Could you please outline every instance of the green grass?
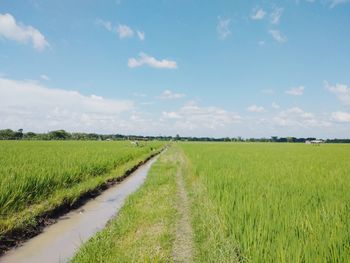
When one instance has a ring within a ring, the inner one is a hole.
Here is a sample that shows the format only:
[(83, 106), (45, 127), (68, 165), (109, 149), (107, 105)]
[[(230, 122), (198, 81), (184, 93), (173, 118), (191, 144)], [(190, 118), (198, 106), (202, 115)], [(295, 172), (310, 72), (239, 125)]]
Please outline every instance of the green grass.
[(136, 147), (127, 142), (88, 142), (66, 141), (0, 141), (0, 235), (16, 229), (26, 228), (36, 224), (35, 218), (65, 202), (72, 203), (84, 193), (94, 189), (108, 180), (122, 175), (127, 170), (161, 148), (163, 144), (158, 142), (144, 143), (142, 147)]
[(173, 262), (172, 256), (175, 234), (174, 224), (177, 218), (176, 201), (176, 187), (175, 176), (178, 166), (176, 159), (174, 159), (177, 149), (172, 147), (154, 163), (143, 186), (135, 193), (129, 197), (117, 217), (109, 223), (107, 227), (85, 244), (72, 261), (73, 263), (86, 262)]
[[(173, 145), (153, 166), (145, 183), (137, 192), (130, 196), (118, 216), (110, 222), (106, 228), (86, 243), (74, 258), (72, 262), (174, 262), (174, 247), (176, 236), (176, 224), (179, 219), (176, 174), (179, 168), (184, 176), (190, 204), (191, 220), (195, 242), (193, 260), (200, 262), (350, 262), (350, 145), (327, 145), (318, 146), (298, 144), (249, 143), (179, 143)], [(133, 164), (150, 154), (150, 145), (133, 149), (130, 144), (123, 143), (35, 142), (0, 142), (0, 175), (5, 179), (0, 182), (1, 195), (0, 208), (5, 210), (22, 225), (32, 215), (68, 200), (72, 202), (78, 194), (93, 188), (107, 179), (120, 174)], [(15, 221), (2, 220), (0, 226), (13, 226)], [(10, 191), (17, 197), (4, 199)], [(29, 183), (31, 191), (23, 191)], [(186, 162), (179, 162), (182, 153)], [(155, 144), (152, 148), (159, 148), (161, 144)]]
[(191, 165), (187, 172), (186, 181), (192, 204), (193, 225), (196, 245), (196, 261), (201, 262), (232, 262), (237, 261), (260, 262), (350, 262), (350, 145), (323, 145), (319, 147), (298, 144), (198, 143), (183, 143), (181, 145)]

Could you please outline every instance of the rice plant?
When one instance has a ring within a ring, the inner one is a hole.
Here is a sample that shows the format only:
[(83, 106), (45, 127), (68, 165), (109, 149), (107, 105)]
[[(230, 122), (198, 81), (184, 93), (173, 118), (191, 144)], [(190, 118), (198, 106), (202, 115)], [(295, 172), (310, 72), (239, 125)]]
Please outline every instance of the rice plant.
[(192, 197), (193, 224), (195, 231), (199, 262), (230, 262), (235, 261), (260, 262), (350, 262), (350, 147), (346, 145), (323, 145), (319, 147), (297, 144), (272, 144), (206, 143), (183, 143), (181, 145), (192, 166), (187, 176), (188, 187)]
[[(26, 210), (33, 210), (31, 206), (40, 204), (46, 202), (56, 195), (60, 195), (62, 201), (67, 197), (69, 190), (82, 186), (78, 191), (73, 191), (70, 197), (75, 198), (87, 189), (95, 186), (112, 177), (120, 176), (123, 171), (117, 172), (110, 174), (113, 170), (126, 164), (135, 165), (160, 148), (163, 144), (158, 142), (144, 143), (140, 146), (136, 147), (128, 142), (101, 142), (87, 141), (83, 142), (75, 141), (0, 141), (0, 229), (12, 229), (8, 224), (7, 219), (18, 216)], [(96, 179), (93, 184), (85, 184), (87, 182)]]

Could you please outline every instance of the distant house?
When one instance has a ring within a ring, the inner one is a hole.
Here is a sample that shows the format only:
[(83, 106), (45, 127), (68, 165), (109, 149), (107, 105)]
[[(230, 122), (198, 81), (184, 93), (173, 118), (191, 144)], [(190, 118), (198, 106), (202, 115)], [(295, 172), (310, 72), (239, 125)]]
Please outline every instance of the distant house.
[(308, 140), (304, 142), (307, 144), (317, 144), (318, 145), (324, 143), (324, 141), (322, 140)]

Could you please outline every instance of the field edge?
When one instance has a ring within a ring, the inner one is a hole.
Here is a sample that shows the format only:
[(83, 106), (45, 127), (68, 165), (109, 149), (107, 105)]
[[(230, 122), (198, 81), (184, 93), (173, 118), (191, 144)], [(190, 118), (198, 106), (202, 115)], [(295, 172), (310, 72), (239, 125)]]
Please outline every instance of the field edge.
[(101, 192), (124, 180), (141, 166), (157, 155), (164, 151), (165, 147), (162, 147), (161, 149), (146, 155), (146, 157), (135, 165), (132, 165), (133, 160), (121, 166), (122, 167), (117, 167), (113, 170), (122, 169), (123, 171), (115, 176), (104, 181), (93, 188), (83, 191), (72, 200), (65, 198), (63, 202), (35, 216), (31, 221), (5, 232), (0, 235), (0, 256), (6, 253), (6, 251), (18, 246), (27, 240), (34, 237), (42, 232), (45, 227), (54, 224), (57, 218), (65, 214), (74, 209), (77, 209), (91, 199), (101, 194)]

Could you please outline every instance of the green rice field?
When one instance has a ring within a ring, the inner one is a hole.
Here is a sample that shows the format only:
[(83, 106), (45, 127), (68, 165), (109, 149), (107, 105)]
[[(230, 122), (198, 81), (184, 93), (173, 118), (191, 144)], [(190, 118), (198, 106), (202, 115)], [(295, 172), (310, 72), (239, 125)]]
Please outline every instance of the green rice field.
[[(229, 143), (173, 142), (152, 167), (144, 185), (129, 197), (117, 216), (107, 224), (106, 228), (90, 239), (74, 257), (72, 262), (143, 262), (183, 262), (177, 259), (191, 258), (187, 262), (350, 262), (350, 144), (324, 144), (320, 146), (291, 143)], [(2, 217), (0, 223), (1, 231), (30, 226), (33, 213), (37, 215), (68, 200), (72, 202), (81, 194), (114, 177), (122, 175), (126, 170), (162, 148), (165, 144), (158, 142), (148, 142), (137, 148), (128, 142), (16, 142), (2, 141), (0, 145), (0, 206)], [(192, 231), (180, 232), (187, 222)], [(183, 253), (180, 239), (190, 248)]]
[(192, 201), (193, 225), (197, 250), (197, 262), (233, 262), (230, 260), (253, 262), (350, 262), (350, 147), (346, 145), (330, 145), (314, 146), (302, 144), (266, 144), (262, 143), (224, 144), (185, 143), (180, 145), (192, 166), (185, 176)]
[(116, 142), (42, 141), (0, 141), (0, 235), (15, 229), (27, 227), (35, 224), (34, 218), (58, 206), (64, 202), (72, 203), (80, 196), (86, 192), (94, 189), (108, 180), (123, 175), (125, 171), (145, 159), (153, 153), (160, 150), (163, 144), (157, 142), (143, 143), (140, 147), (136, 147), (129, 142)]

